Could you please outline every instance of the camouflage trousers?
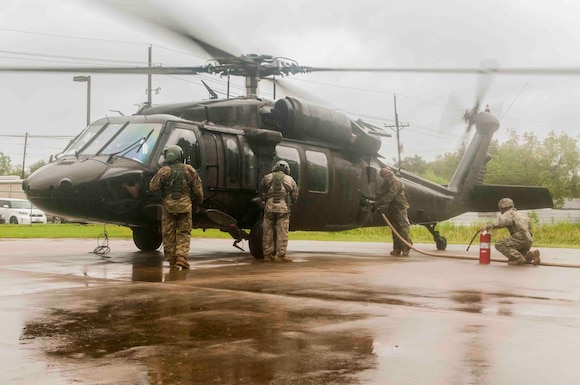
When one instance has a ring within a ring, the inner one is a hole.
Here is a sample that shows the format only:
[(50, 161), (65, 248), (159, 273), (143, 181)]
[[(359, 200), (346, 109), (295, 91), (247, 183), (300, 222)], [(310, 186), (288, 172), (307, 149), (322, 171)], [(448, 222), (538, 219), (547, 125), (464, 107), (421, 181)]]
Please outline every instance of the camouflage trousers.
[(265, 257), (276, 257), (280, 258), (286, 255), (288, 240), (288, 234), (290, 217), (290, 213), (277, 213), (265, 212), (263, 220), (263, 253)]
[(165, 257), (170, 263), (174, 264), (178, 256), (182, 256), (187, 259), (189, 253), (192, 227), (192, 216), (190, 212), (172, 214), (164, 208), (162, 210), (162, 223), (161, 228), (163, 245)]
[[(396, 232), (400, 234), (402, 238), (410, 244), (412, 244), (410, 237), (410, 223), (408, 219), (407, 212), (407, 208), (397, 207), (391, 207), (387, 210), (386, 215), (396, 231)], [(393, 251), (398, 252), (406, 252), (411, 249), (403, 243), (394, 233), (393, 235)]]
[(523, 257), (525, 258), (533, 243), (527, 239), (521, 239), (517, 237), (510, 236), (502, 239), (496, 242), (495, 247), (500, 253), (510, 260), (519, 259), (518, 257)]

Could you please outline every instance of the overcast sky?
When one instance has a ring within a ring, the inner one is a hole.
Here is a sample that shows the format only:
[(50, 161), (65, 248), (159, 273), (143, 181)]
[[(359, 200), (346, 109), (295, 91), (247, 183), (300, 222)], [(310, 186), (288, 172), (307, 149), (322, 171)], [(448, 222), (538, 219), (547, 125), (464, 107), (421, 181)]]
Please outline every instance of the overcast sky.
[[(212, 42), (234, 54), (267, 54), (295, 59), (300, 65), (334, 67), (479, 67), (483, 61), (495, 61), (502, 67), (580, 67), (580, 6), (576, 1), (494, 0), (490, 1), (414, 0), (399, 1), (381, 0), (333, 1), (287, 0), (163, 0), (163, 8), (198, 32), (203, 31)], [(99, 1), (83, 0), (3, 0), (0, 4), (0, 66), (30, 65), (147, 65), (147, 46), (153, 45), (153, 63), (167, 66), (202, 65), (210, 58), (208, 54), (173, 35), (106, 6)], [(476, 98), (480, 77), (476, 75), (404, 74), (357, 74), (317, 73), (287, 77), (286, 82), (331, 107), (381, 127), (394, 124), (393, 94), (397, 94), (398, 120), (410, 125), (402, 130), (403, 156), (419, 155), (428, 160), (459, 147), (463, 134), (460, 122), (461, 109), (471, 107)], [(86, 83), (72, 82), (73, 74), (28, 74), (0, 73), (0, 152), (11, 157), (13, 165), (23, 163), (24, 133), (30, 134), (26, 165), (46, 158), (64, 148), (67, 139), (37, 138), (43, 135), (74, 136), (85, 127), (86, 119)], [(504, 139), (508, 127), (521, 132), (535, 132), (541, 140), (552, 130), (580, 137), (580, 76), (551, 76), (497, 75), (492, 80), (483, 100), (502, 121), (498, 139)], [(118, 113), (131, 114), (146, 100), (147, 76), (109, 75), (92, 75), (91, 120)], [(153, 104), (205, 99), (209, 96), (201, 83), (202, 78), (219, 92), (225, 92), (225, 79), (204, 75), (192, 76), (153, 76)], [(395, 143), (391, 138), (381, 149), (388, 161), (396, 157)], [(261, 96), (272, 98), (271, 86), (261, 81)], [(233, 90), (238, 96), (244, 93), (241, 87)]]

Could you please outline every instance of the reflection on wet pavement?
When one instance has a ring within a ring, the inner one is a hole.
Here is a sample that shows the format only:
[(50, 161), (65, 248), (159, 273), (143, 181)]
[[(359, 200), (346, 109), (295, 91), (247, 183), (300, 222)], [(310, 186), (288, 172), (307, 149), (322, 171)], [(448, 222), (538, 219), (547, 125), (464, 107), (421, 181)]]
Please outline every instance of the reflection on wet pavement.
[[(0, 292), (4, 328), (0, 333), (0, 357), (8, 369), (0, 372), (0, 383), (56, 385), (81, 384), (361, 384), (479, 384), (550, 383), (549, 378), (559, 378), (564, 384), (573, 377), (558, 370), (558, 366), (580, 353), (580, 333), (571, 333), (580, 327), (580, 310), (573, 298), (574, 275), (554, 270), (510, 270), (502, 266), (482, 267), (467, 262), (445, 261), (412, 257), (406, 260), (362, 253), (341, 258), (335, 253), (298, 254), (299, 264), (267, 264), (237, 253), (198, 250), (191, 258), (192, 270), (169, 269), (161, 253), (135, 252), (131, 245), (103, 259), (74, 250), (68, 255), (22, 259), (22, 264), (0, 260), (0, 277), (5, 283)], [(552, 353), (543, 359), (552, 367), (530, 367), (539, 351)], [(513, 283), (514, 274), (518, 274), (517, 288)]]

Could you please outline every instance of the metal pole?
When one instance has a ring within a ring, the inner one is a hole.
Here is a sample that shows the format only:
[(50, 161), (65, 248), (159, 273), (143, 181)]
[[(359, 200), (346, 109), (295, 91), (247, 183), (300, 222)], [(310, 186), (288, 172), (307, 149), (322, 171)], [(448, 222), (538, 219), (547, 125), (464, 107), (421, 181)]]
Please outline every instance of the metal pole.
[[(150, 107), (152, 104), (152, 76), (149, 72), (148, 77), (147, 98), (147, 103)], [(152, 68), (152, 47), (151, 44), (148, 48), (148, 66)]]
[(23, 160), (22, 165), (21, 175), (21, 179), (24, 179), (25, 171), (26, 154), (27, 146), (28, 133), (25, 133), (24, 150)]
[(90, 125), (91, 121), (91, 76), (87, 76), (87, 126)]
[(394, 94), (394, 110), (395, 114), (396, 134), (397, 145), (398, 155), (398, 167), (401, 168), (401, 157), (400, 144), (399, 125), (397, 109), (396, 98), (396, 94)]

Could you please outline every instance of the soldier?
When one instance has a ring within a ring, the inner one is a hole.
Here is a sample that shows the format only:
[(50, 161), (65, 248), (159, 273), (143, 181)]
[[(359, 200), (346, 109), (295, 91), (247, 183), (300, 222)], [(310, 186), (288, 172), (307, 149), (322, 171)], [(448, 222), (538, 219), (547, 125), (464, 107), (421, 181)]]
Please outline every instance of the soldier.
[(169, 262), (171, 267), (180, 267), (188, 270), (190, 266), (186, 259), (189, 253), (192, 225), (192, 211), (197, 212), (203, 200), (203, 193), (202, 184), (197, 172), (192, 166), (183, 163), (183, 151), (178, 145), (169, 145), (164, 150), (164, 154), (166, 165), (160, 169), (152, 179), (149, 186), (151, 191), (162, 190), (162, 221), (161, 230), (165, 257)]
[(298, 188), (296, 183), (290, 174), (290, 167), (286, 161), (280, 160), (274, 166), (272, 172), (264, 176), (261, 182), (262, 197), (265, 203), (263, 223), (263, 244), (264, 262), (292, 262), (292, 259), (286, 256), (288, 240), (288, 233), (291, 209), (298, 197)]
[(507, 228), (511, 236), (502, 239), (495, 243), (495, 248), (508, 259), (508, 265), (516, 265), (528, 263), (532, 263), (536, 265), (540, 264), (540, 254), (539, 250), (530, 251), (533, 241), (531, 223), (529, 217), (517, 211), (514, 206), (514, 202), (509, 198), (503, 198), (498, 203), (501, 214), (497, 221), (491, 224), (485, 225), (481, 228), (481, 231), (502, 228)]
[[(380, 176), (385, 180), (379, 189), (379, 193), (376, 201), (375, 206), (380, 208), (387, 217), (397, 232), (410, 244), (412, 244), (409, 233), (410, 229), (410, 223), (408, 219), (407, 210), (410, 207), (407, 200), (404, 189), (404, 185), (395, 175), (391, 169), (384, 167), (380, 169)], [(391, 256), (408, 256), (410, 248), (405, 244), (393, 233), (393, 249), (390, 253)]]

